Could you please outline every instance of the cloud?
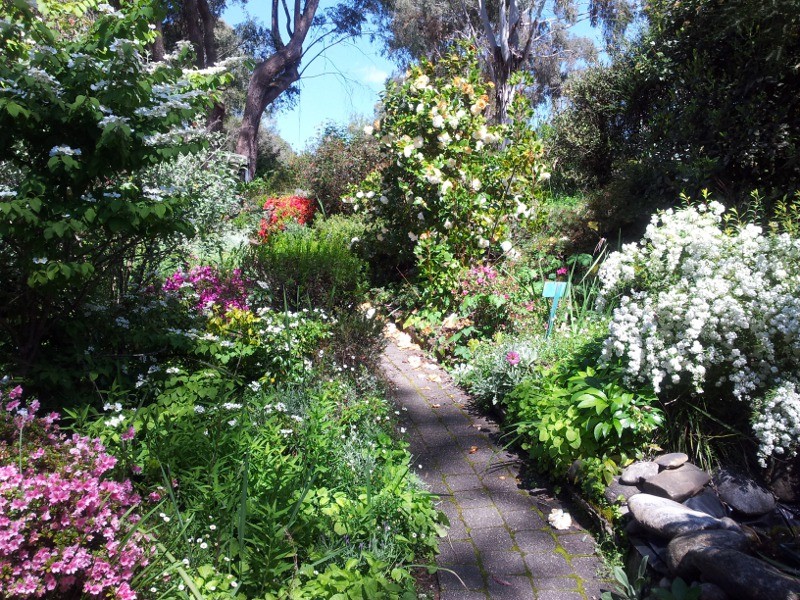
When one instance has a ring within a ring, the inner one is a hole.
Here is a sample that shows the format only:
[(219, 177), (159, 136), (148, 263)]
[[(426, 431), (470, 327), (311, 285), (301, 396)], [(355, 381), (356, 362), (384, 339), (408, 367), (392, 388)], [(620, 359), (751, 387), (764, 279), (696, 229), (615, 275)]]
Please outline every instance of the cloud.
[(382, 85), (389, 76), (389, 73), (374, 66), (369, 66), (367, 67), (362, 67), (359, 71), (360, 78), (362, 82), (372, 84), (380, 84)]

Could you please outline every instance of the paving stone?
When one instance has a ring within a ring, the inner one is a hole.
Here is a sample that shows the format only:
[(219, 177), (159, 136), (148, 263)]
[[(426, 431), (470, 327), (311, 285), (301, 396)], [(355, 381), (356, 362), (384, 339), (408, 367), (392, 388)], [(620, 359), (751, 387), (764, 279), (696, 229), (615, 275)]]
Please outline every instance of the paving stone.
[[(504, 490), (500, 491), (490, 491), (491, 496), (495, 504), (503, 514), (526, 511), (530, 511), (532, 506), (532, 500), (528, 495), (509, 490), (507, 491)], [(538, 527), (540, 528), (544, 527), (544, 523)]]
[(556, 547), (556, 542), (552, 535), (548, 530), (539, 530), (519, 531), (515, 533), (514, 538), (517, 545), (522, 553), (527, 553), (536, 554), (555, 551)]
[[(393, 381), (396, 401), (407, 408), (400, 416), (414, 457), (413, 469), (427, 484), (430, 491), (441, 496), (437, 507), (449, 518), (451, 524), (447, 537), (441, 540), (437, 565), (450, 565), (467, 585), (466, 590), (454, 575), (443, 570), (438, 575), (443, 600), (585, 600), (578, 590), (599, 590), (602, 582), (595, 576), (599, 562), (591, 555), (594, 545), (590, 536), (579, 533), (558, 536), (563, 548), (556, 552), (556, 541), (537, 503), (553, 495), (547, 487), (535, 490), (535, 496), (519, 489), (518, 474), (520, 462), (516, 456), (497, 445), (497, 426), (484, 416), (472, 414), (471, 399), (451, 383), (450, 378), (417, 350), (421, 363), (415, 370), (408, 362), (409, 353), (390, 343), (383, 354), (382, 363), (389, 379)], [(568, 560), (561, 555), (565, 551), (575, 558)], [(431, 376), (439, 376), (441, 381), (432, 381)]]
[(488, 576), (488, 588), (491, 600), (534, 600), (536, 596), (529, 576), (510, 576), (496, 577)]
[(495, 507), (492, 497), (487, 490), (482, 489), (480, 490), (470, 490), (462, 492), (459, 495), (458, 502), (462, 509), (467, 509), (489, 507)]
[[(553, 590), (544, 590), (537, 592), (536, 599), (539, 600), (585, 600), (585, 597), (577, 591)], [(595, 597), (599, 598), (599, 594), (595, 595), (589, 595), (589, 599)]]
[(445, 482), (452, 492), (461, 492), (471, 490), (480, 490), (484, 489), (481, 481), (474, 472), (471, 474), (459, 474), (451, 475), (449, 474), (445, 476)]
[(438, 570), (440, 586), (444, 589), (448, 589), (461, 591), (470, 590), (478, 590), (485, 589), (485, 585), (482, 574), (477, 566), (471, 565), (457, 565)]
[(589, 555), (594, 553), (596, 549), (596, 545), (594, 540), (589, 534), (582, 533), (567, 535), (558, 535), (558, 543), (571, 555)]
[(468, 591), (463, 589), (448, 589), (442, 590), (440, 598), (443, 600), (487, 600), (487, 594), (482, 591)]
[(517, 535), (518, 532), (528, 531), (541, 529), (546, 526), (546, 522), (542, 516), (534, 509), (530, 508), (521, 511), (511, 512), (506, 510), (506, 506), (496, 501), (495, 504), (502, 514), (507, 526)]
[(470, 536), (481, 553), (492, 551), (510, 551), (514, 549), (514, 542), (508, 532), (503, 527), (490, 527), (470, 530)]
[(457, 541), (449, 539), (440, 540), (439, 548), (440, 552), (438, 559), (439, 564), (444, 565), (477, 565), (478, 559), (475, 547), (471, 541)]
[(538, 577), (534, 574), (532, 578), (534, 586), (536, 589), (538, 597), (541, 598), (543, 591), (553, 591), (560, 590), (578, 593), (577, 583), (575, 579), (570, 577), (553, 577), (549, 576), (545, 577)]
[(504, 580), (506, 575), (527, 575), (527, 567), (522, 554), (515, 551), (490, 551), (481, 553), (481, 560), (484, 571), (490, 576), (493, 575)]
[(596, 581), (606, 570), (603, 563), (598, 557), (593, 556), (591, 557), (571, 557), (570, 562), (576, 575), (586, 581)]
[(525, 554), (525, 561), (534, 580), (541, 578), (563, 577), (574, 574), (574, 569), (566, 560), (562, 555), (550, 552), (539, 554)]
[(464, 509), (462, 511), (462, 516), (468, 528), (482, 528), (491, 527), (503, 529), (504, 523), (502, 517), (497, 509), (492, 506), (491, 507)]

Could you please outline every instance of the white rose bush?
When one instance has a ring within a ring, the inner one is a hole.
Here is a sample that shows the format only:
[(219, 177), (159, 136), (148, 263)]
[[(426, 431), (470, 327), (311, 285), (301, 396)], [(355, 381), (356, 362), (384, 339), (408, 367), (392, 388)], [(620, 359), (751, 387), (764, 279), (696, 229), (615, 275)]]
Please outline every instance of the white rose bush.
[(688, 388), (693, 394), (745, 403), (752, 414), (752, 426), (759, 443), (759, 460), (764, 467), (771, 456), (795, 454), (800, 425), (800, 396), (797, 392), (800, 354), (800, 241), (785, 234), (766, 233), (753, 223), (724, 228), (724, 206), (707, 200), (702, 204), (656, 214), (639, 244), (629, 244), (610, 256), (601, 271), (600, 307), (618, 299), (600, 361), (606, 364), (621, 361), (628, 384), (649, 384), (658, 392), (677, 397)]

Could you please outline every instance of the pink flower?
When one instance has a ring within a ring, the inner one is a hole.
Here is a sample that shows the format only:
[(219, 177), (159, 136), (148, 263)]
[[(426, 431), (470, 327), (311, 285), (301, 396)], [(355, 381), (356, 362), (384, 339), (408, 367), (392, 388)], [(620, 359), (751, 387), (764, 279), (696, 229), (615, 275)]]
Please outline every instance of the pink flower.
[(506, 361), (512, 366), (519, 364), (521, 360), (520, 354), (514, 351), (509, 351), (506, 355)]
[(131, 426), (128, 430), (120, 435), (120, 439), (123, 441), (128, 441), (132, 440), (135, 436), (135, 431), (134, 427)]
[(558, 276), (562, 276), (567, 275), (568, 271), (567, 267), (561, 267), (557, 269), (556, 274)]

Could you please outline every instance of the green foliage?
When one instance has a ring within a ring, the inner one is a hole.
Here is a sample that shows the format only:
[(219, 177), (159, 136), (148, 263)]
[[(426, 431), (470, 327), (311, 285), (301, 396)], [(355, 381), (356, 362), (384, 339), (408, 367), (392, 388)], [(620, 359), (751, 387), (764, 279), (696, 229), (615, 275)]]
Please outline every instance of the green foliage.
[(303, 167), (300, 174), (300, 186), (310, 192), (311, 197), (315, 198), (325, 215), (332, 215), (349, 211), (347, 206), (340, 200), (348, 193), (348, 188), (359, 183), (378, 166), (380, 158), (378, 144), (374, 137), (365, 134), (362, 127), (352, 124), (347, 128), (328, 125), (315, 141), (305, 157)]
[(383, 116), (373, 132), (380, 141), (385, 168), (368, 178), (348, 199), (355, 211), (369, 215), (373, 259), (382, 271), (405, 272), (414, 267), (421, 296), (420, 307), (446, 311), (460, 270), (472, 261), (509, 251), (514, 228), (530, 216), (537, 182), (545, 171), (540, 159), (541, 145), (527, 124), (529, 115), (522, 102), (515, 105), (515, 118), (510, 126), (488, 126), (486, 116), (491, 86), (482, 80), (473, 48), (463, 48), (433, 64), (425, 62), (413, 67), (402, 81), (389, 83), (383, 99)]
[[(180, 154), (198, 151), (204, 143), (199, 131), (184, 127), (207, 107), (220, 78), (181, 69), (181, 57), (151, 65), (145, 62), (146, 47), (155, 34), (148, 29), (154, 10), (145, 2), (131, 2), (124, 13), (85, 15), (74, 28), (61, 28), (62, 11), (49, 16), (37, 13), (25, 2), (15, 2), (8, 10), (0, 31), (2, 93), (0, 99), (0, 277), (5, 285), (0, 293), (1, 357), (16, 373), (33, 376), (36, 371), (59, 363), (64, 349), (81, 348), (92, 327), (83, 317), (87, 304), (119, 305), (133, 283), (145, 287), (169, 246), (192, 234), (192, 189), (153, 188), (143, 170)], [(88, 5), (70, 3), (82, 15)]]
[[(622, 372), (618, 369), (597, 370), (589, 366), (579, 370), (574, 363), (543, 370), (538, 377), (527, 380), (516, 387), (506, 398), (522, 448), (528, 451), (534, 460), (555, 475), (563, 475), (575, 460), (585, 458), (611, 459), (619, 465), (634, 457), (651, 438), (653, 433), (662, 423), (661, 411), (653, 406), (656, 399), (652, 391), (642, 390), (632, 391), (622, 385)], [(608, 484), (614, 473), (606, 470)]]
[(800, 139), (800, 93), (795, 65), (800, 61), (800, 23), (794, 0), (746, 0), (718, 3), (695, 0), (678, 3), (664, 0), (649, 3), (645, 11), (650, 25), (638, 40), (613, 58), (611, 66), (592, 68), (569, 84), (567, 92), (571, 105), (556, 121), (550, 152), (559, 159), (562, 174), (578, 186), (604, 186), (597, 196), (596, 214), (610, 223), (627, 222), (658, 205), (671, 204), (682, 190), (693, 196), (706, 187), (728, 203), (745, 201), (752, 189), (758, 189), (766, 199), (768, 212), (773, 201), (798, 188), (800, 177), (797, 156)]
[(613, 592), (604, 592), (601, 596), (601, 600), (643, 600), (646, 586), (648, 581), (647, 576), (647, 566), (648, 560), (645, 556), (640, 563), (635, 577), (632, 582), (626, 572), (622, 567), (618, 566), (614, 567), (613, 572), (614, 577), (619, 587), (617, 591)]
[(311, 307), (318, 307), (330, 310), (353, 307), (361, 303), (361, 297), (367, 286), (367, 264), (350, 249), (357, 240), (357, 236), (345, 237), (354, 231), (353, 226), (342, 218), (310, 228), (288, 226), (285, 231), (273, 233), (265, 243), (252, 246), (244, 261), (244, 270), (271, 298), (272, 305), (278, 308), (286, 306), (293, 310)]

